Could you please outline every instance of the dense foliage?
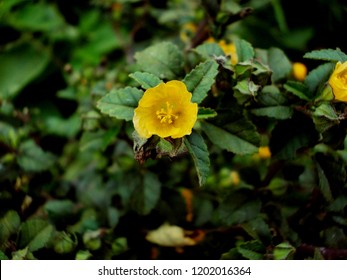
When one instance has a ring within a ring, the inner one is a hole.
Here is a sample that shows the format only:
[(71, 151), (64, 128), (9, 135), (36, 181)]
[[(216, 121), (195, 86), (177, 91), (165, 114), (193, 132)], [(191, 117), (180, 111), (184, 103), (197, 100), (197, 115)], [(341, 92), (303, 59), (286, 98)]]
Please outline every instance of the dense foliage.
[[(152, 0), (29, 1), (21, 0), (7, 0), (0, 3), (0, 168), (0, 259), (347, 259), (347, 105), (347, 47), (344, 42), (347, 6), (343, 1), (218, 0), (212, 1)], [(146, 91), (160, 95), (166, 84), (181, 88), (183, 83), (186, 87), (185, 96), (192, 99), (180, 102), (181, 109), (174, 110), (175, 97), (170, 96), (164, 109), (154, 109), (154, 117), (148, 117), (139, 104)], [(179, 114), (185, 116), (179, 127), (157, 130), (154, 124), (147, 126), (146, 122), (173, 123)], [(314, 20), (307, 22), (307, 13), (315, 13)]]

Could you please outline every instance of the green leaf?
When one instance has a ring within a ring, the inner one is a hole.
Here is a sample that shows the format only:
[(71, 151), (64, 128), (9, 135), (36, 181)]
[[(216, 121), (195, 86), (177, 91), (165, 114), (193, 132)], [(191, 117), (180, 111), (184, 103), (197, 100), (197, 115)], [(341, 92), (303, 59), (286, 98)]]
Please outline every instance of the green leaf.
[(12, 260), (36, 260), (36, 259), (33, 255), (31, 251), (30, 251), (28, 247), (23, 248), (25, 249), (14, 251), (16, 252), (12, 252)]
[(314, 116), (324, 117), (330, 120), (338, 120), (339, 118), (333, 106), (328, 103), (323, 103), (316, 107), (314, 112), (313, 113)]
[(328, 79), (330, 75), (334, 68), (334, 64), (332, 63), (326, 63), (321, 65), (309, 72), (304, 82), (305, 84), (313, 94), (314, 97), (316, 92), (320, 85), (325, 84)]
[(339, 196), (331, 203), (327, 209), (330, 211), (336, 212), (343, 211), (344, 209), (347, 205), (347, 197), (345, 196)]
[(258, 217), (248, 222), (243, 224), (242, 227), (251, 237), (255, 239), (263, 242), (267, 244), (270, 244), (272, 238), (269, 226), (264, 220), (264, 219)]
[(199, 180), (199, 185), (202, 186), (205, 184), (208, 175), (210, 170), (210, 166), (209, 153), (206, 145), (203, 138), (198, 133), (193, 131), (191, 135), (186, 136), (185, 140), (185, 144), (187, 148), (193, 159), (198, 176)]
[(6, 2), (4, 1), (1, 3), (0, 8), (0, 20), (6, 13), (10, 12), (11, 9), (18, 4), (22, 2), (24, 2), (27, 0), (7, 0)]
[(211, 141), (213, 143), (221, 148), (234, 153), (239, 154), (250, 154), (258, 152), (258, 147), (248, 141), (241, 138), (225, 130), (209, 123), (205, 122), (201, 124), (204, 132), (205, 132)]
[(71, 200), (65, 199), (63, 200), (50, 200), (44, 205), (44, 209), (47, 213), (50, 219), (54, 221), (60, 220), (65, 218), (65, 219), (72, 215), (74, 211), (74, 204)]
[(270, 48), (268, 52), (268, 60), (270, 68), (272, 71), (272, 81), (275, 83), (282, 79), (286, 78), (290, 73), (292, 69), (292, 65), (291, 63), (285, 54), (281, 49), (275, 48)]
[(54, 32), (59, 30), (57, 29), (64, 27), (65, 24), (64, 19), (61, 15), (58, 10), (54, 5), (40, 2), (33, 5), (27, 5), (11, 13), (8, 20), (11, 25), (18, 29), (23, 29), (32, 31), (49, 32)]
[(256, 96), (260, 86), (255, 84), (254, 82), (248, 79), (247, 79), (236, 82), (238, 83), (234, 87), (234, 89), (239, 91), (240, 93), (245, 95)]
[(203, 119), (212, 118), (217, 116), (217, 112), (214, 110), (210, 108), (200, 107), (198, 109), (198, 113), (197, 118), (199, 119)]
[(278, 105), (280, 106), (273, 106), (262, 108), (252, 109), (251, 111), (254, 115), (259, 116), (263, 116), (281, 120), (291, 118), (293, 114), (293, 109), (290, 107), (286, 106), (282, 106)]
[(4, 252), (0, 250), (0, 260), (8, 260), (8, 258)]
[(90, 250), (79, 250), (76, 254), (75, 260), (86, 260), (90, 259), (93, 255), (88, 251)]
[(125, 33), (122, 29), (115, 30), (111, 22), (104, 17), (101, 11), (97, 9), (91, 9), (90, 11), (82, 13), (79, 18), (78, 34), (84, 42), (77, 47), (73, 49), (72, 58), (70, 62), (74, 68), (79, 68), (84, 65), (93, 65), (97, 66), (101, 61), (102, 57), (112, 51), (125, 45), (129, 39), (129, 35)]
[(17, 159), (18, 164), (26, 171), (34, 172), (38, 172), (46, 170), (50, 168), (55, 162), (55, 158), (53, 154), (44, 151), (31, 140), (27, 140), (21, 143), (19, 147), (19, 153)]
[(273, 251), (274, 259), (277, 260), (288, 260), (293, 258), (293, 254), (295, 253), (295, 248), (290, 244), (286, 242), (282, 242), (284, 243), (281, 243), (276, 246), (275, 247)]
[(308, 87), (304, 84), (300, 82), (294, 81), (288, 81), (285, 85), (284, 83), (284, 88), (289, 92), (303, 100), (308, 101), (310, 101), (312, 96), (310, 92)]
[(268, 85), (264, 87), (263, 87), (260, 93), (258, 94), (257, 99), (258, 103), (264, 106), (273, 106), (280, 105), (284, 104), (287, 100), (286, 96), (280, 92), (279, 88), (273, 85)]
[(49, 115), (43, 120), (42, 120), (45, 126), (45, 130), (46, 132), (51, 134), (56, 135), (63, 137), (71, 138), (75, 136), (80, 130), (81, 126), (81, 118), (79, 114), (74, 114), (70, 117), (65, 119), (60, 116), (53, 115)]
[(115, 140), (117, 135), (119, 132), (120, 126), (113, 128), (106, 131), (100, 130), (95, 132), (89, 131), (85, 131), (80, 139), (80, 151), (98, 151), (96, 150), (104, 151), (110, 143)]
[(19, 236), (18, 244), (20, 248), (28, 247), (29, 251), (32, 252), (45, 247), (48, 242), (51, 238), (54, 230), (52, 225), (51, 225), (46, 221), (39, 219), (31, 219), (22, 224), (20, 229)]
[(202, 63), (195, 67), (192, 71), (186, 75), (183, 81), (187, 87), (188, 91), (192, 93), (192, 102), (199, 103), (206, 97), (208, 92), (211, 88), (215, 81), (215, 78), (218, 73), (218, 64), (212, 60), (208, 60)]
[(143, 91), (136, 88), (127, 87), (122, 89), (113, 90), (109, 93), (100, 99), (97, 103), (97, 107), (101, 112), (115, 118), (122, 119), (129, 121), (132, 120), (134, 114), (134, 110), (138, 105), (138, 103), (141, 98), (143, 94)]
[(333, 62), (339, 62), (337, 61), (343, 62), (347, 61), (347, 55), (339, 49), (333, 50), (335, 49), (324, 49), (320, 50), (316, 50), (309, 52), (304, 55), (304, 58), (320, 60), (332, 61)]
[(54, 239), (54, 251), (59, 254), (65, 254), (70, 253), (75, 249), (78, 244), (78, 240), (75, 234), (74, 233), (70, 234), (65, 232), (61, 232), (57, 233)]
[(147, 89), (152, 88), (163, 82), (162, 80), (161, 80), (156, 76), (150, 73), (144, 72), (136, 72), (129, 75), (129, 76), (139, 83), (143, 89)]
[(13, 210), (10, 210), (1, 218), (0, 223), (0, 249), (4, 249), (5, 244), (10, 236), (18, 231), (18, 229), (20, 225), (20, 218), (17, 212)]
[(209, 59), (214, 58), (220, 56), (224, 56), (224, 53), (220, 46), (216, 43), (205, 43), (198, 46), (198, 47), (193, 50), (198, 53), (201, 57), (205, 59)]
[(238, 252), (245, 258), (251, 260), (260, 260), (264, 258), (265, 257), (263, 257), (266, 250), (266, 249), (263, 244), (258, 241), (254, 240), (246, 242), (240, 244), (237, 248)]
[(255, 54), (254, 50), (251, 44), (243, 39), (235, 38), (234, 42), (235, 44), (236, 49), (238, 58), (238, 61), (241, 62), (249, 60), (253, 58)]
[(261, 208), (261, 202), (257, 200), (253, 200), (249, 198), (249, 193), (245, 191), (235, 191), (226, 196), (223, 201), (220, 205), (217, 212), (220, 219), (225, 226), (230, 226), (243, 223), (255, 219), (258, 215)]
[(124, 237), (120, 237), (116, 239), (115, 239), (112, 244), (112, 253), (117, 256), (118, 255), (128, 250), (128, 243), (126, 238)]
[(152, 209), (156, 206), (160, 197), (161, 189), (161, 184), (158, 178), (155, 174), (147, 172), (144, 176), (140, 185), (136, 187), (137, 189), (133, 194), (131, 203), (135, 211), (142, 215), (146, 215), (150, 213)]
[(317, 172), (318, 177), (318, 181), (320, 189), (324, 197), (328, 202), (332, 202), (333, 200), (333, 198), (331, 190), (329, 181), (323, 169), (317, 160), (316, 162), (315, 160)]
[(162, 79), (172, 80), (178, 77), (182, 73), (183, 67), (183, 56), (177, 46), (169, 42), (162, 42), (149, 47), (144, 50), (140, 52), (135, 53), (135, 58), (137, 61), (137, 63), (143, 71), (151, 73), (157, 76)]
[(0, 53), (0, 97), (4, 98), (13, 97), (19, 93), (25, 86), (41, 74), (47, 65), (50, 59), (47, 51), (34, 48), (32, 44), (22, 44)]

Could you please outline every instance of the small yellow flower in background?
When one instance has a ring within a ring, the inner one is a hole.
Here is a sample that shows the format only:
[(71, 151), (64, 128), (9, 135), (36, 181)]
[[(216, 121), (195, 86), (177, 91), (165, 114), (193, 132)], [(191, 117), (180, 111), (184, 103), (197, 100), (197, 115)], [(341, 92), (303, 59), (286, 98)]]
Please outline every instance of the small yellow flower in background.
[(298, 62), (294, 62), (292, 66), (292, 72), (295, 79), (300, 81), (304, 81), (307, 75), (307, 68), (305, 64)]
[(192, 94), (187, 89), (184, 83), (180, 81), (174, 80), (166, 83), (162, 83), (153, 88), (147, 89), (134, 112), (133, 122), (135, 129), (140, 136), (144, 138), (149, 138), (153, 135), (157, 135), (162, 138), (170, 137), (175, 138), (180, 138), (191, 133), (197, 118), (198, 107), (196, 103), (191, 103)]
[(231, 181), (232, 185), (237, 186), (240, 184), (241, 180), (240, 181), (240, 176), (238, 172), (233, 170), (233, 171), (230, 172)]
[(236, 49), (235, 44), (231, 43), (226, 43), (226, 41), (224, 40), (220, 40), (218, 43), (219, 45), (222, 49), (226, 55), (231, 57), (231, 63), (232, 65), (236, 65), (238, 62), (238, 58)]
[[(221, 40), (217, 42), (221, 49), (223, 50), (224, 54), (231, 57), (231, 63), (232, 65), (236, 65), (238, 63), (238, 59), (236, 47), (234, 43), (228, 43), (224, 40)], [(213, 37), (209, 37), (205, 42), (213, 43), (216, 42), (214, 38)]]
[(268, 146), (261, 146), (260, 148), (259, 146), (258, 155), (260, 159), (267, 159), (271, 157), (271, 152)]
[(180, 37), (181, 41), (186, 43), (187, 42), (191, 39), (196, 32), (197, 28), (195, 24), (193, 23), (185, 23), (182, 28), (180, 33)]
[(337, 62), (334, 70), (330, 77), (329, 81), (328, 82), (331, 87), (332, 88), (335, 99), (340, 101), (347, 102), (347, 61), (343, 63)]

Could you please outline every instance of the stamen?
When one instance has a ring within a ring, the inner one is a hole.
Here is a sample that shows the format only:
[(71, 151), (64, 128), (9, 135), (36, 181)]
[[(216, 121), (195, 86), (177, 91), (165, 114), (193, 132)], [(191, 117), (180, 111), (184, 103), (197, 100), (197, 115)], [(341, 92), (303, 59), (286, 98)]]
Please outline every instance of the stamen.
[(173, 112), (173, 107), (167, 100), (166, 104), (166, 108), (162, 108), (156, 112), (157, 116), (160, 120), (161, 123), (166, 123), (170, 124), (174, 122), (174, 120), (178, 118), (178, 116), (174, 115)]

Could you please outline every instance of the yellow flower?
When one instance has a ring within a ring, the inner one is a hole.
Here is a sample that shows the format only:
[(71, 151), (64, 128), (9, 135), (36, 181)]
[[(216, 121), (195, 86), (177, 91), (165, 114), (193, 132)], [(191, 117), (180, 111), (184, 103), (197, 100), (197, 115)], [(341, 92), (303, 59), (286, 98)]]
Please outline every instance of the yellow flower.
[(188, 23), (184, 24), (180, 33), (180, 39), (184, 42), (186, 43), (187, 42), (192, 38), (195, 33), (197, 28), (195, 24), (191, 23)]
[(135, 129), (140, 136), (144, 138), (150, 138), (153, 134), (163, 138), (169, 137), (178, 138), (191, 134), (192, 129), (197, 119), (198, 105), (191, 102), (192, 94), (187, 89), (184, 83), (180, 81), (174, 80), (166, 83), (162, 83), (153, 88), (147, 89), (134, 112), (133, 122)]
[(231, 57), (231, 63), (232, 65), (236, 65), (238, 62), (238, 58), (236, 49), (235, 44), (231, 43), (226, 43), (226, 41), (224, 40), (220, 40), (218, 43), (219, 45), (222, 49), (225, 54), (226, 55)]
[[(236, 65), (238, 63), (238, 59), (236, 47), (234, 43), (226, 43), (226, 41), (225, 40), (221, 40), (217, 42), (219, 43), (218, 44), (223, 51), (225, 55), (230, 56), (231, 58), (231, 63), (232, 65)], [(216, 42), (214, 38), (213, 37), (209, 37), (205, 42), (210, 43), (214, 43)]]
[(260, 159), (267, 159), (271, 157), (271, 152), (268, 146), (262, 146), (260, 147), (259, 147), (258, 151), (258, 155)]
[(343, 63), (337, 62), (334, 70), (330, 77), (329, 81), (328, 82), (332, 89), (334, 94), (335, 99), (340, 101), (347, 102), (347, 61)]
[(307, 66), (306, 68), (305, 64), (298, 62), (294, 62), (292, 66), (292, 72), (295, 79), (300, 81), (304, 81), (307, 75)]

